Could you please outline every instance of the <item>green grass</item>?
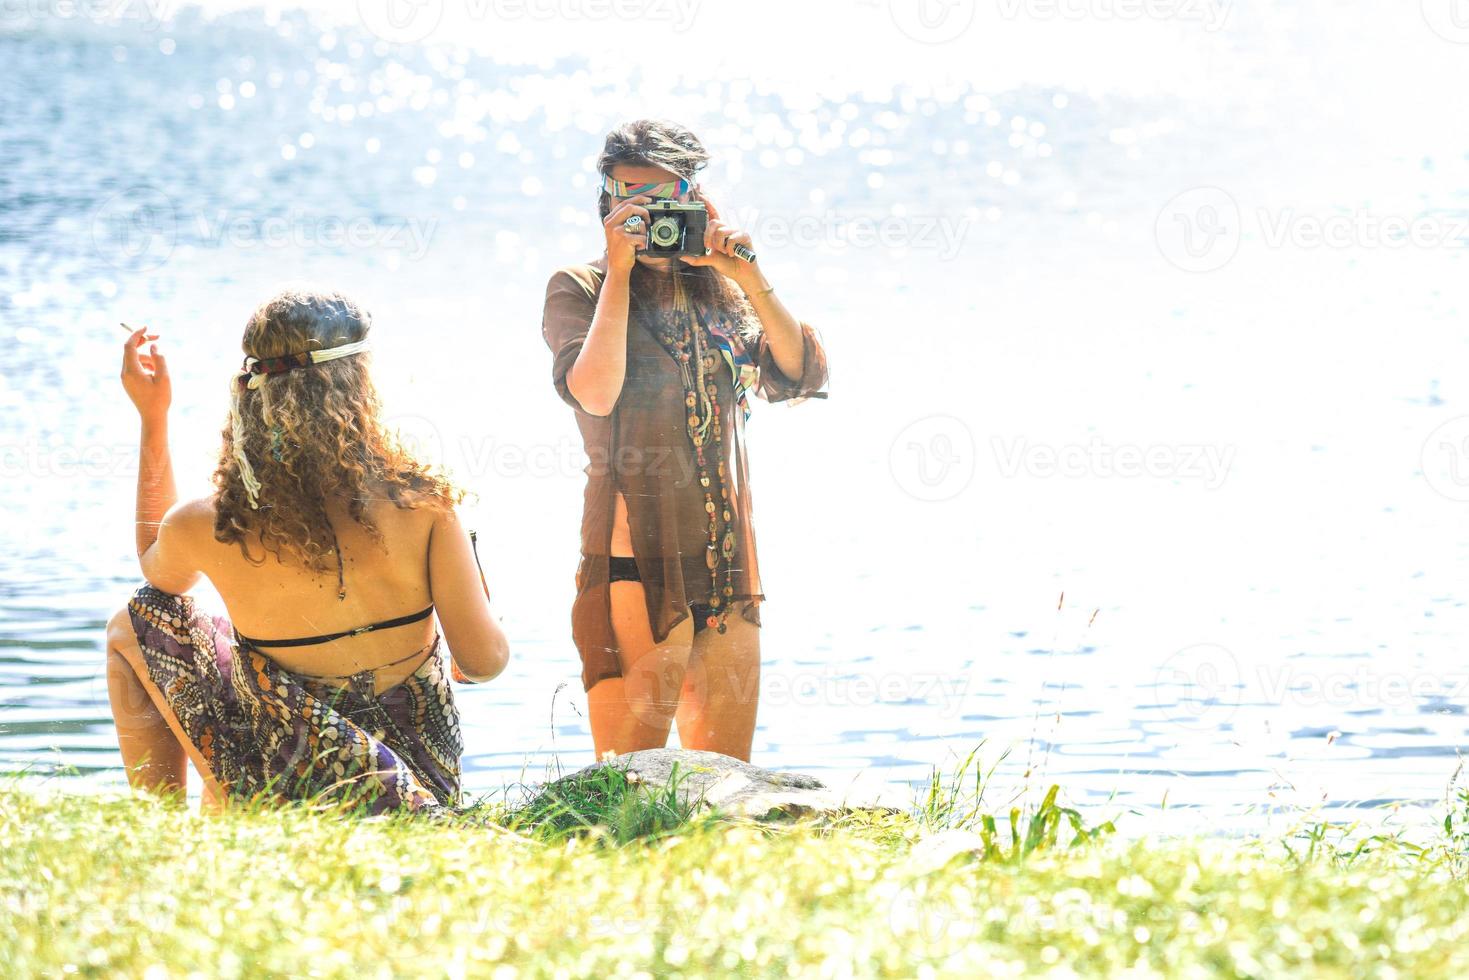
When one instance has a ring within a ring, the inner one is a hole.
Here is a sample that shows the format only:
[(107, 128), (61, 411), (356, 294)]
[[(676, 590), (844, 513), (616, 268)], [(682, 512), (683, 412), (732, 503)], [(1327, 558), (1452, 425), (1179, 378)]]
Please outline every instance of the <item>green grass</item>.
[[(0, 976), (298, 976), (723, 975), (994, 976), (1020, 973), (1344, 977), (1469, 975), (1469, 882), (1465, 878), (1469, 799), (1462, 795), (1431, 846), (1316, 823), (1280, 840), (1125, 840), (1063, 808), (1054, 789), (1036, 806), (992, 815), (983, 806), (984, 775), (970, 759), (951, 780), (937, 780), (912, 814), (862, 813), (823, 823), (737, 824), (697, 816), (666, 792), (649, 791), (614, 773), (444, 822), (395, 817), (366, 820), (305, 808), (235, 810), (222, 817), (201, 816), (169, 803), (0, 789)], [(938, 866), (914, 858), (913, 845), (927, 835), (945, 829), (969, 830), (985, 842), (978, 853)]]

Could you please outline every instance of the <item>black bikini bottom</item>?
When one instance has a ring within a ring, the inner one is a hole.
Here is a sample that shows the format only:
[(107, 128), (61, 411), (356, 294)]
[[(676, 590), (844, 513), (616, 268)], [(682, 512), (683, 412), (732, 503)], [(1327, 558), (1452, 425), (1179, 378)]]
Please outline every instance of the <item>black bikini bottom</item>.
[[(609, 582), (626, 581), (641, 581), (635, 558), (631, 556), (609, 556)], [(707, 628), (707, 619), (714, 613), (712, 608), (708, 603), (689, 603), (689, 608), (694, 621), (694, 630), (695, 634)]]

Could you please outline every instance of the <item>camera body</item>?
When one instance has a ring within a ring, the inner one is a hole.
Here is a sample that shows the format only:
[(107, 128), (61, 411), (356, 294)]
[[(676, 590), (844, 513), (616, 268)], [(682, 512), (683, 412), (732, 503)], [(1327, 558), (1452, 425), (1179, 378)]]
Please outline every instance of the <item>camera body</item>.
[(708, 220), (707, 208), (704, 203), (660, 200), (645, 205), (648, 212), (648, 243), (643, 255), (654, 256), (704, 255), (706, 250), (704, 238)]

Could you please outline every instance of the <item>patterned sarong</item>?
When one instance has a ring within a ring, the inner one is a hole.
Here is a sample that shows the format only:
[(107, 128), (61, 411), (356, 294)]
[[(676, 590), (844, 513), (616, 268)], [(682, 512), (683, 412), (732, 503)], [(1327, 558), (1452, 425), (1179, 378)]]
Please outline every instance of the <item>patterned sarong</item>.
[(184, 733), (229, 799), (308, 800), (364, 808), (368, 813), (452, 806), (459, 802), (462, 736), (445, 660), (437, 639), (423, 664), (400, 683), (382, 692), (374, 692), (370, 671), (351, 677), (346, 687), (292, 673), (248, 645), (242, 647), (228, 618), (197, 611), (194, 600), (143, 586), (128, 603), (132, 622), (150, 678)]

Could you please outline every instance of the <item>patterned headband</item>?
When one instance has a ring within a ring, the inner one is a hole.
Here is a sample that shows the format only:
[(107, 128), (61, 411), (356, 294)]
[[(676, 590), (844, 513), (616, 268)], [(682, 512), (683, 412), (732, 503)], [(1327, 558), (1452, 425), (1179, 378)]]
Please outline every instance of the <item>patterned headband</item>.
[(366, 339), (325, 349), (296, 353), (273, 358), (260, 359), (247, 356), (236, 380), (241, 389), (257, 390), (267, 375), (277, 374), (365, 352), (371, 348)]
[(602, 189), (611, 196), (623, 198), (642, 195), (665, 199), (679, 197), (689, 192), (693, 186), (692, 181), (681, 179), (663, 183), (635, 183), (619, 181), (606, 174), (602, 174)]

